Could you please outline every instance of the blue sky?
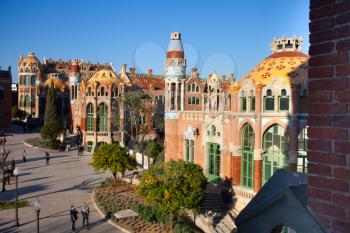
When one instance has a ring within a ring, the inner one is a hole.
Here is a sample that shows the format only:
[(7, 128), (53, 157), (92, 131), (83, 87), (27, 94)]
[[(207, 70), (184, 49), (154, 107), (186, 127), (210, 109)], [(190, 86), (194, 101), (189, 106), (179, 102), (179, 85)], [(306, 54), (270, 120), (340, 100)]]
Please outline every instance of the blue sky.
[(105, 63), (111, 61), (118, 72), (121, 64), (126, 63), (128, 67), (135, 66), (138, 72), (147, 72), (147, 68), (153, 68), (155, 74), (162, 74), (164, 59), (171, 31), (181, 31), (188, 65), (187, 72), (195, 65), (200, 70), (201, 76), (206, 77), (209, 72), (216, 71), (219, 75), (233, 73), (239, 78), (253, 68), (257, 63), (270, 54), (269, 45), (274, 36), (291, 36), (295, 34), (304, 38), (303, 51), (308, 53), (308, 18), (309, 0), (271, 0), (267, 1), (257, 0), (220, 0), (216, 1), (194, 0), (161, 1), (151, 0), (144, 1), (128, 0), (98, 0), (94, 1), (82, 0), (66, 0), (54, 1), (38, 0), (34, 1), (0, 0), (0, 65), (3, 69), (12, 66), (13, 79), (17, 82), (17, 61), (19, 54), (27, 55), (29, 51), (34, 51), (40, 60), (44, 57), (58, 59), (67, 59), (80, 58), (88, 61)]

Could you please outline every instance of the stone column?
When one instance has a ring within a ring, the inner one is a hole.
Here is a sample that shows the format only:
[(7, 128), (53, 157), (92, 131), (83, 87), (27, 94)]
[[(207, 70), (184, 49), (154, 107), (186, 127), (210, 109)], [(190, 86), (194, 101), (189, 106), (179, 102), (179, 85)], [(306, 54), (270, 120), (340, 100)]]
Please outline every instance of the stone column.
[(254, 144), (254, 192), (258, 192), (262, 185), (262, 163), (263, 159), (262, 154), (262, 136), (263, 132), (261, 132), (262, 124), (261, 120), (262, 108), (262, 93), (263, 85), (258, 83), (255, 87), (255, 124), (254, 131), (255, 135)]
[(294, 172), (295, 171), (297, 170), (297, 164), (298, 144), (298, 118), (295, 113), (298, 113), (299, 104), (298, 106), (298, 96), (299, 86), (294, 84), (292, 84), (290, 99), (290, 104), (291, 108), (290, 113), (290, 117), (289, 122), (290, 120), (289, 139), (289, 164), (290, 170)]
[(175, 111), (176, 111), (180, 110), (178, 108), (178, 97), (179, 99), (178, 92), (178, 87), (179, 89), (178, 84), (180, 83), (176, 82), (175, 93), (174, 92), (175, 101), (174, 105), (175, 107)]
[(180, 94), (181, 98), (181, 106), (180, 110), (183, 111), (184, 109), (184, 80), (181, 80), (181, 96)]

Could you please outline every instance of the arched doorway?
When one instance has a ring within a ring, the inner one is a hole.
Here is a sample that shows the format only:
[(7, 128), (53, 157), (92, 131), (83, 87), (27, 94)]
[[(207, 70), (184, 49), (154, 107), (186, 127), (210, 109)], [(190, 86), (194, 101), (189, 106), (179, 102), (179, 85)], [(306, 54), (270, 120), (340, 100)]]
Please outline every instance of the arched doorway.
[(241, 186), (243, 186), (247, 188), (252, 189), (254, 188), (253, 179), (254, 181), (254, 163), (253, 165), (254, 157), (254, 131), (252, 127), (248, 124), (247, 124), (243, 127), (242, 131), (241, 140), (242, 149), (241, 166)]
[(288, 158), (287, 154), (288, 146), (288, 137), (286, 133), (284, 128), (277, 124), (272, 126), (266, 130), (263, 136), (263, 171), (262, 184), (266, 183), (271, 176), (279, 169), (288, 168)]
[(97, 117), (98, 131), (101, 132), (106, 132), (107, 130), (107, 106), (104, 104), (100, 104), (97, 111)]

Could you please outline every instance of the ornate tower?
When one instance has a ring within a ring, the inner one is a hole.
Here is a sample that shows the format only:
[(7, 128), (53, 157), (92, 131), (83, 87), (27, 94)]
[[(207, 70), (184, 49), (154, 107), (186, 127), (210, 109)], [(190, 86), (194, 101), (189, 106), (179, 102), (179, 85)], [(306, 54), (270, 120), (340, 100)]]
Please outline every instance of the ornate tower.
[(184, 82), (186, 67), (186, 61), (184, 57), (184, 53), (182, 44), (181, 39), (181, 34), (178, 32), (171, 33), (171, 38), (168, 49), (167, 53), (167, 57), (165, 61), (165, 75), (166, 81), (165, 79), (166, 86), (165, 101), (165, 112), (175, 112), (183, 109), (184, 87)]
[(70, 116), (70, 123), (71, 129), (74, 133), (77, 130), (76, 127), (79, 126), (81, 117), (81, 111), (79, 111), (80, 104), (78, 100), (79, 98), (80, 100), (80, 92), (79, 88), (80, 80), (79, 66), (77, 60), (71, 61), (69, 76), (69, 81), (70, 101), (70, 111), (71, 109)]
[(186, 61), (184, 57), (184, 53), (182, 44), (181, 39), (181, 34), (178, 32), (171, 33), (171, 38), (168, 49), (167, 53), (167, 57), (165, 61), (165, 151), (167, 160), (172, 159), (179, 159), (180, 157), (178, 149), (178, 117), (179, 111), (184, 110), (184, 89), (186, 69)]
[(36, 106), (36, 93), (37, 95), (36, 83), (40, 82), (41, 77), (40, 70), (41, 65), (39, 61), (33, 52), (30, 52), (26, 58), (21, 55), (18, 62), (18, 78), (19, 82), (18, 95), (18, 100), (19, 104), (18, 105), (20, 109), (25, 111), (29, 114), (33, 116), (38, 116), (38, 106)]

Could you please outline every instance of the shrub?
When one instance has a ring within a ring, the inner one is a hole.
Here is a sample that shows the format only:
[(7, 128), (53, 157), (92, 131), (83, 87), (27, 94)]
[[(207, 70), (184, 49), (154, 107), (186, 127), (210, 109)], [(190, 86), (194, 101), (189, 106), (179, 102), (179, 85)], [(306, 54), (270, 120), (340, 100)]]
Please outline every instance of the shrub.
[[(8, 209), (12, 209), (15, 208), (15, 201), (10, 201), (12, 202), (0, 202), (0, 210)], [(30, 205), (29, 204), (27, 200), (21, 200), (19, 201), (18, 202), (18, 208), (26, 207)]]

